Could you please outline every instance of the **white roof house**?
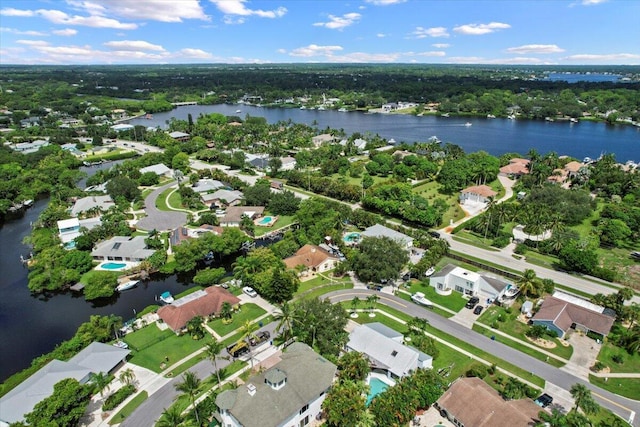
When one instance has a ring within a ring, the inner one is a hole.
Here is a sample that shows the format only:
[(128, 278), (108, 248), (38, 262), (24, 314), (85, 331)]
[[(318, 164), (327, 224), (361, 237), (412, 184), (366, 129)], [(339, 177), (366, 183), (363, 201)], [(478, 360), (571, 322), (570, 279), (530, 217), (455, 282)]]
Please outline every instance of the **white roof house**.
[(356, 351), (365, 355), (376, 368), (386, 371), (390, 377), (397, 378), (405, 376), (419, 368), (432, 368), (432, 357), (412, 347), (404, 345), (397, 336), (393, 337), (389, 336), (385, 329), (379, 326), (371, 327), (369, 323), (357, 326), (351, 333), (348, 342), (346, 346), (348, 351)]
[(376, 224), (370, 227), (369, 227), (362, 232), (361, 235), (367, 237), (386, 237), (390, 238), (394, 240), (404, 247), (409, 248), (413, 246), (413, 238), (409, 236), (384, 226), (380, 224)]
[(111, 207), (115, 205), (112, 199), (108, 194), (103, 196), (90, 196), (82, 198), (77, 200), (71, 210), (71, 216), (77, 217), (80, 213), (88, 211), (94, 208), (99, 208), (100, 211), (107, 211)]
[(32, 411), (36, 404), (51, 395), (55, 384), (67, 378), (72, 378), (82, 383), (86, 383), (92, 374), (103, 372), (108, 373), (127, 357), (130, 351), (106, 344), (94, 342), (88, 346), (68, 361), (53, 360), (28, 378), (0, 399), (0, 425), (23, 421), (25, 415)]
[(213, 191), (226, 187), (226, 185), (220, 181), (211, 179), (201, 179), (193, 184), (192, 188), (195, 192), (200, 193), (205, 193)]
[(94, 260), (105, 261), (128, 261), (135, 262), (145, 260), (155, 253), (155, 250), (150, 249), (146, 249), (146, 245), (144, 236), (129, 237), (127, 236), (115, 236), (110, 239), (97, 244), (91, 254)]
[(200, 195), (204, 203), (209, 205), (213, 203), (219, 204), (219, 205), (223, 204), (229, 206), (233, 206), (238, 204), (242, 200), (244, 196), (242, 192), (235, 190), (220, 189), (212, 193)]
[(36, 140), (32, 142), (26, 142), (14, 144), (10, 146), (14, 151), (21, 152), (24, 154), (27, 154), (37, 152), (41, 148), (49, 145), (49, 141), (45, 140)]
[(77, 218), (72, 218), (58, 221), (57, 226), (59, 231), (58, 235), (60, 239), (65, 247), (81, 234), (81, 228), (85, 228), (89, 230), (101, 224), (101, 217), (95, 217), (80, 220)]
[(117, 124), (109, 127), (111, 128), (111, 129), (117, 132), (125, 131), (129, 130), (134, 129), (134, 126), (130, 124), (126, 124), (120, 123), (122, 124)]
[(477, 296), (491, 300), (502, 298), (511, 285), (500, 279), (470, 271), (463, 268), (452, 265), (447, 265), (441, 270), (430, 277), (429, 281), (431, 286), (435, 288), (438, 293), (443, 294), (449, 294), (454, 290), (464, 294)]
[(172, 170), (162, 163), (158, 163), (158, 164), (151, 165), (140, 169), (139, 172), (142, 174), (149, 173), (147, 172), (152, 172), (159, 176), (165, 175), (168, 176), (172, 173)]

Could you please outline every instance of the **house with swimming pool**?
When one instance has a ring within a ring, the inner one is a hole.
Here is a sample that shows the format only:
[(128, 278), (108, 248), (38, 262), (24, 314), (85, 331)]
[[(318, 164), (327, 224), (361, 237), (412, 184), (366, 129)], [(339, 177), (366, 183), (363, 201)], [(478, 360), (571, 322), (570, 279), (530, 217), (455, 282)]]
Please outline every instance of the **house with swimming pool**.
[(407, 235), (387, 227), (380, 224), (376, 224), (372, 226), (365, 229), (361, 234), (362, 237), (387, 237), (395, 241), (399, 244), (404, 248), (408, 250), (413, 247), (413, 238)]
[(306, 344), (294, 342), (285, 351), (275, 358), (275, 363), (271, 367), (248, 378), (245, 386), (221, 392), (216, 398), (215, 403), (218, 409), (214, 415), (224, 427), (271, 427), (288, 426), (303, 427), (308, 425), (318, 418), (322, 410), (321, 407), (327, 393), (333, 382), (337, 369), (335, 365), (315, 352)]
[(243, 216), (246, 216), (253, 220), (261, 217), (264, 213), (265, 207), (261, 206), (230, 206), (226, 208), (224, 216), (220, 220), (220, 226), (225, 227), (239, 227)]
[(115, 236), (110, 239), (104, 241), (97, 244), (91, 253), (92, 258), (97, 261), (112, 261), (139, 262), (148, 258), (155, 253), (155, 250), (147, 248), (144, 236), (137, 236), (133, 237), (125, 236)]

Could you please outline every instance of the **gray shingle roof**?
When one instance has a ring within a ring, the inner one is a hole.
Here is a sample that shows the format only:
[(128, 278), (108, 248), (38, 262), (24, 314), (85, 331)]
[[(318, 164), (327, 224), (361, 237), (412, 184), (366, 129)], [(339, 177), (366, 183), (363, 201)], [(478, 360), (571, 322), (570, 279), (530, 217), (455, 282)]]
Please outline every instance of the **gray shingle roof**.
[(364, 230), (361, 234), (367, 237), (388, 237), (404, 245), (407, 245), (414, 240), (409, 236), (384, 226), (380, 224), (376, 224)]
[(95, 248), (91, 253), (92, 257), (120, 257), (124, 259), (128, 258), (136, 260), (141, 259), (145, 259), (152, 255), (156, 251), (151, 249), (146, 249), (145, 237), (141, 236), (130, 237), (124, 236), (116, 236), (108, 240), (98, 243)]

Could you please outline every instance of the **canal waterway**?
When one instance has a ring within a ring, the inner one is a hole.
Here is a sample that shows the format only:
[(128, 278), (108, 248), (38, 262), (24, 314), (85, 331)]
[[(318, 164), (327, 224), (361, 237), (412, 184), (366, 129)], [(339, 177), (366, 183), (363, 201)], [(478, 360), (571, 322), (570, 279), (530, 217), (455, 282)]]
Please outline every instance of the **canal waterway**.
[[(515, 152), (525, 155), (532, 147), (542, 154), (553, 151), (561, 155), (568, 155), (581, 160), (585, 157), (595, 158), (604, 153), (613, 153), (620, 162), (632, 160), (640, 163), (640, 127), (621, 125), (612, 126), (602, 123), (583, 121), (578, 123), (479, 118), (422, 116), (391, 114), (369, 114), (357, 112), (340, 112), (333, 110), (320, 111), (308, 109), (302, 110), (295, 108), (269, 108), (246, 105), (219, 104), (183, 106), (168, 112), (154, 114), (151, 118), (132, 119), (130, 124), (166, 128), (172, 117), (186, 121), (190, 113), (195, 121), (200, 114), (219, 113), (229, 116), (235, 115), (243, 118), (247, 115), (263, 117), (270, 123), (281, 121), (315, 125), (321, 130), (326, 128), (343, 129), (346, 133), (377, 134), (386, 139), (410, 143), (427, 141), (431, 136), (436, 136), (441, 140), (459, 145), (467, 152), (482, 150), (494, 155)], [(468, 121), (473, 126), (464, 126)]]

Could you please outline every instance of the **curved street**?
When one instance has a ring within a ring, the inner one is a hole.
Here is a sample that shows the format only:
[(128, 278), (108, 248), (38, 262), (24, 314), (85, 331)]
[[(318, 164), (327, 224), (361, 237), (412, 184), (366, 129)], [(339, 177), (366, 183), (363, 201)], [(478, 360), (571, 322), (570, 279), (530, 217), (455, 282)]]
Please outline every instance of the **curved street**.
[(154, 229), (158, 231), (172, 230), (187, 223), (187, 216), (184, 212), (170, 211), (161, 211), (156, 206), (156, 201), (160, 194), (170, 187), (174, 186), (178, 183), (174, 181), (153, 190), (145, 199), (145, 212), (147, 216), (141, 219), (136, 223), (136, 227), (145, 230), (149, 231)]

